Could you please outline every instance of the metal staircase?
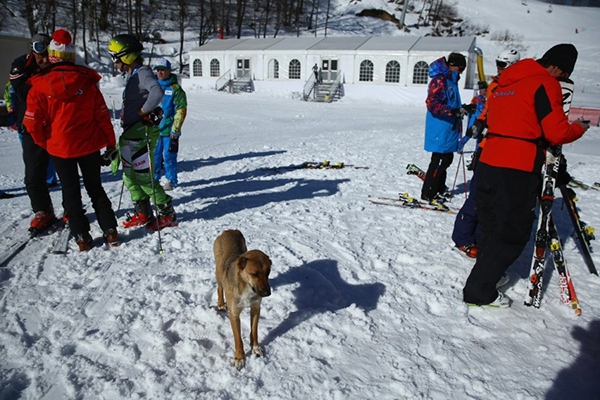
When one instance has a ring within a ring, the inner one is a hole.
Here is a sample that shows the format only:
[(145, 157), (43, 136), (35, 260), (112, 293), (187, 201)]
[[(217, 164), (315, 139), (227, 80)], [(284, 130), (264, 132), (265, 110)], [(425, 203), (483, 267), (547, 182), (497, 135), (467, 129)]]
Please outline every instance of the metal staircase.
[(308, 80), (306, 81), (303, 92), (303, 100), (317, 102), (331, 102), (340, 99), (343, 95), (342, 75), (340, 72), (334, 81), (324, 82), (316, 82), (314, 75), (311, 74)]
[(241, 76), (237, 76), (230, 71), (232, 70), (229, 70), (219, 78), (215, 84), (215, 89), (218, 91), (225, 91), (230, 93), (251, 92), (255, 92), (254, 83), (249, 73), (247, 73)]

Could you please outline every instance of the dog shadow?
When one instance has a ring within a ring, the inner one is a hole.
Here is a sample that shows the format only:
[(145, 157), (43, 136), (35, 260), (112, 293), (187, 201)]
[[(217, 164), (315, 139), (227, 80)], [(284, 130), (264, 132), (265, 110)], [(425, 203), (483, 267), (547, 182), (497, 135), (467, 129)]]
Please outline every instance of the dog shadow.
[(297, 309), (276, 327), (269, 332), (261, 341), (262, 345), (267, 345), (277, 337), (281, 336), (318, 314), (328, 312), (334, 312), (348, 307), (353, 304), (367, 312), (376, 309), (379, 299), (385, 292), (385, 286), (380, 283), (376, 283), (353, 285), (344, 281), (341, 277), (335, 260), (318, 260), (289, 270), (271, 280), (271, 287), (276, 288), (291, 284), (300, 284), (293, 291), (295, 295), (294, 303)]

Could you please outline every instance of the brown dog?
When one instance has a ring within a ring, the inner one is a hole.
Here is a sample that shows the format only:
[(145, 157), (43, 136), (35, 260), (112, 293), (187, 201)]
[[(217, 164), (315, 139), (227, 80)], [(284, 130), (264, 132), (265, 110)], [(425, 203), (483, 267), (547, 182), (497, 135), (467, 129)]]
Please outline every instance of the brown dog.
[[(245, 355), (241, 336), (240, 313), (245, 308), (250, 307), (251, 326), (250, 341), (252, 348), (252, 353), (258, 356), (264, 355), (258, 343), (258, 324), (262, 297), (268, 297), (271, 293), (268, 278), (272, 262), (268, 256), (259, 250), (252, 250), (248, 251), (244, 237), (239, 230), (226, 230), (216, 238), (213, 248), (216, 265), (217, 293), (218, 297), (217, 310), (222, 311), (228, 308), (230, 321), (233, 332), (235, 344), (235, 357), (232, 363), (239, 371), (245, 364)], [(225, 298), (227, 303), (225, 307)]]

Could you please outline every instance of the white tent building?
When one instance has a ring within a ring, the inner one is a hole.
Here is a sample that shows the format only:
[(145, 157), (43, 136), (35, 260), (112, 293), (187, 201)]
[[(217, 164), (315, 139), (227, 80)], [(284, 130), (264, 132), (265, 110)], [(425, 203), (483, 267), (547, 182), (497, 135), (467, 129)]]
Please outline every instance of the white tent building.
[(315, 37), (281, 38), (213, 40), (189, 52), (190, 78), (191, 84), (196, 80), (208, 80), (214, 83), (221, 77), (226, 75), (234, 77), (251, 77), (257, 87), (261, 82), (278, 81), (303, 82), (310, 79), (315, 63), (321, 70), (324, 83), (340, 77), (343, 84), (376, 84), (398, 86), (419, 86), (428, 84), (428, 67), (431, 62), (454, 51), (461, 53), (467, 57), (467, 68), (461, 79), (463, 88), (472, 88), (476, 82), (476, 38), (472, 37), (356, 36), (316, 38)]
[(7, 35), (0, 35), (0, 48), (2, 53), (2, 57), (0, 57), (0, 71), (2, 71), (3, 76), (0, 82), (2, 85), (2, 90), (4, 90), (4, 86), (8, 81), (8, 76), (13, 59), (29, 52), (31, 39)]

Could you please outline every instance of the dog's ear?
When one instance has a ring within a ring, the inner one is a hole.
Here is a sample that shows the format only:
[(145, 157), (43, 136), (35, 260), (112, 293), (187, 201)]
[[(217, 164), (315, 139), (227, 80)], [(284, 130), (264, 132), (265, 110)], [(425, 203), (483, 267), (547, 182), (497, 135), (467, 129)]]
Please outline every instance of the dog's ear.
[(246, 257), (241, 256), (238, 258), (237, 265), (239, 270), (243, 270), (244, 269), (246, 265), (248, 260)]

